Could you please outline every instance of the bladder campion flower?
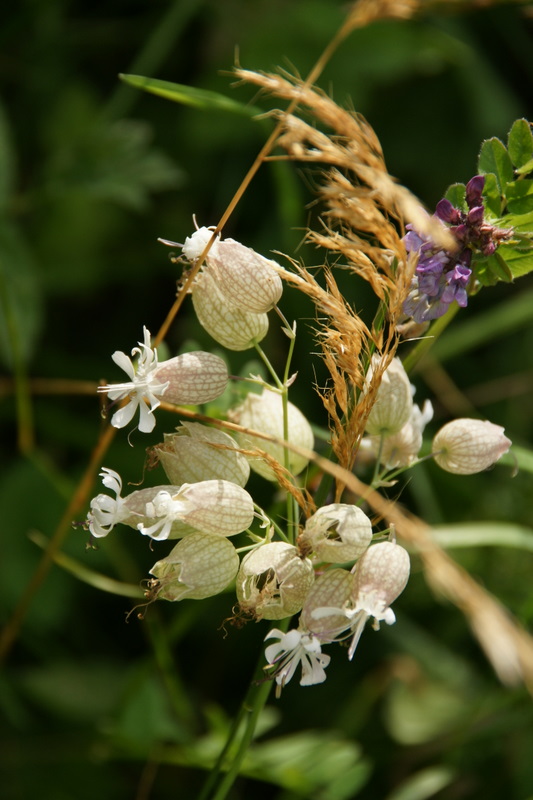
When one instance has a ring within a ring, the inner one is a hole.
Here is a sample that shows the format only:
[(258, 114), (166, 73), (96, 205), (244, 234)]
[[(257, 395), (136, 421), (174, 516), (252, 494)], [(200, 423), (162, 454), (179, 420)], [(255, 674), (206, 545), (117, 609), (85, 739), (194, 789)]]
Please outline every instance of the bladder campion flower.
[(246, 458), (237, 448), (235, 441), (227, 433), (199, 423), (182, 422), (176, 433), (164, 434), (164, 442), (154, 447), (152, 451), (161, 463), (170, 481), (174, 484), (191, 483), (213, 479), (225, 479), (242, 487), (246, 484), (251, 469)]
[[(384, 372), (377, 392), (376, 399), (368, 417), (365, 429), (368, 434), (388, 436), (399, 432), (410, 419), (413, 405), (411, 384), (400, 359), (395, 357)], [(367, 380), (371, 377), (379, 356), (373, 356)]]
[(243, 558), (236, 582), (237, 597), (243, 611), (253, 614), (258, 619), (281, 619), (297, 613), (302, 607), (310, 587), (314, 580), (314, 572), (311, 562), (305, 558), (301, 558), (296, 547), (284, 542), (277, 541), (265, 544), (250, 552)]
[(299, 685), (305, 686), (318, 684), (324, 682), (326, 678), (325, 669), (330, 661), (330, 655), (322, 654), (320, 640), (309, 632), (294, 629), (284, 633), (277, 629), (273, 629), (265, 636), (265, 641), (272, 638), (278, 639), (277, 643), (268, 645), (265, 649), (265, 656), (268, 663), (265, 669), (274, 669), (270, 677), (274, 677), (279, 688), (277, 696), (283, 687), (290, 681), (299, 665), (301, 665), (302, 673)]
[(372, 528), (371, 521), (361, 509), (354, 505), (337, 503), (321, 507), (308, 519), (299, 539), (299, 544), (311, 548), (315, 560), (336, 563), (354, 561), (362, 555), (372, 540)]
[(457, 474), (465, 475), (477, 473), (490, 467), (503, 455), (508, 451), (512, 443), (504, 434), (504, 428), (487, 421), (475, 419), (462, 418), (451, 421), (442, 427), (434, 437), (432, 445), (432, 452), (438, 465), (446, 471)]
[(158, 561), (149, 572), (157, 579), (150, 592), (159, 599), (165, 599), (169, 601), (178, 601), (185, 598), (202, 599), (215, 595), (223, 591), (236, 575), (239, 564), (239, 557), (233, 545), (225, 538), (214, 534), (200, 533), (193, 533), (180, 541), (166, 557)]
[[(211, 247), (206, 257), (204, 270), (209, 272), (223, 297), (233, 306), (244, 311), (259, 314), (270, 310), (279, 301), (284, 287), (277, 271), (278, 266), (275, 262), (260, 255), (253, 250), (232, 239), (217, 239)], [(187, 259), (193, 253), (195, 260), (200, 255), (212, 235), (212, 230), (201, 228), (187, 238), (182, 252)]]
[(182, 354), (159, 364), (156, 351), (150, 347), (150, 332), (144, 327), (144, 342), (131, 351), (132, 358), (138, 357), (137, 366), (123, 351), (116, 351), (112, 356), (113, 361), (127, 373), (131, 380), (121, 384), (113, 384), (99, 387), (98, 391), (107, 393), (111, 401), (130, 400), (127, 404), (114, 413), (110, 423), (117, 428), (125, 427), (132, 419), (138, 408), (140, 413), (139, 428), (140, 432), (151, 432), (156, 424), (153, 412), (160, 404), (160, 398), (164, 396), (166, 401), (177, 404), (198, 404), (208, 402), (217, 398), (223, 393), (227, 385), (228, 375), (226, 364), (221, 358), (210, 353), (201, 351)]
[[(249, 393), (244, 402), (230, 412), (230, 418), (244, 427), (282, 439), (284, 431), (283, 418), (283, 401), (279, 393), (264, 388), (261, 394)], [(314, 437), (310, 424), (300, 410), (289, 401), (288, 406), (288, 442), (311, 450), (314, 445)], [(238, 433), (236, 437), (243, 449), (260, 448), (284, 465), (284, 449), (282, 445), (256, 438), (251, 435)], [(294, 475), (299, 474), (308, 465), (308, 459), (289, 450), (288, 461), (289, 471)], [(250, 464), (253, 470), (269, 480), (276, 480), (275, 473), (260, 457), (250, 459)]]

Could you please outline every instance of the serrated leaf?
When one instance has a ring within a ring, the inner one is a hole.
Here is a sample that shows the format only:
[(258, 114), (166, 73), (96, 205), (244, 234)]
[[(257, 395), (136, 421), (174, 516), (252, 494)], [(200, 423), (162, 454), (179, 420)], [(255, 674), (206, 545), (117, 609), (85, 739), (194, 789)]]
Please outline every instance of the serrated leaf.
[(526, 214), (533, 210), (533, 180), (519, 180), (508, 183), (506, 191), (507, 207), (510, 212), (517, 214)]
[(517, 168), (523, 167), (529, 162), (533, 162), (533, 137), (529, 122), (525, 119), (518, 119), (513, 124), (509, 132), (508, 139), (508, 152), (513, 164)]
[(493, 216), (500, 217), (502, 210), (502, 201), (501, 194), (497, 178), (494, 173), (487, 173), (485, 176), (485, 183), (483, 191), (483, 197), (485, 201), (485, 206), (487, 210), (491, 212)]
[(514, 179), (514, 172), (512, 163), (506, 148), (500, 140), (494, 137), (483, 142), (480, 152), (478, 162), (478, 171), (483, 174), (493, 173), (496, 177), (500, 193), (505, 194), (506, 184)]
[(222, 94), (212, 91), (137, 75), (119, 74), (120, 79), (131, 86), (181, 104), (191, 106), (205, 110), (220, 110), (251, 117), (261, 113), (260, 109), (251, 106), (234, 100)]
[(455, 183), (449, 186), (444, 196), (451, 202), (455, 208), (466, 210), (466, 203), (465, 198), (466, 188), (464, 183)]

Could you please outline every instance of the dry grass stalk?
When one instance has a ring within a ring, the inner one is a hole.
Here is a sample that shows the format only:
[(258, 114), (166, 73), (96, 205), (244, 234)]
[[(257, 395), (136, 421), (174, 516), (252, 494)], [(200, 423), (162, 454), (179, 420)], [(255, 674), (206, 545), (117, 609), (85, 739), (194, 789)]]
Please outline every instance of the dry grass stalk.
[[(308, 231), (308, 240), (335, 255), (335, 269), (346, 269), (367, 282), (373, 290), (381, 315), (370, 330), (341, 294), (330, 267), (324, 269), (325, 288), (305, 269), (296, 265), (296, 274), (283, 271), (283, 277), (311, 297), (317, 309), (317, 337), (322, 347), (324, 361), (331, 377), (331, 386), (319, 392), (330, 419), (334, 452), (340, 464), (349, 469), (353, 466), (359, 443), (384, 370), (394, 355), (397, 345), (397, 329), (415, 265), (407, 256), (402, 240), (406, 220), (428, 219), (418, 201), (388, 174), (379, 141), (371, 127), (360, 115), (340, 107), (322, 92), (293, 77), (237, 70), (238, 77), (284, 99), (298, 102), (312, 117), (312, 125), (293, 114), (274, 112), (282, 123), (277, 143), (287, 151), (289, 158), (325, 167), (317, 193), (325, 208), (320, 231)], [(364, 384), (371, 354), (376, 351), (383, 357), (374, 372), (369, 387)], [(316, 127), (316, 123), (328, 129), (327, 134)]]

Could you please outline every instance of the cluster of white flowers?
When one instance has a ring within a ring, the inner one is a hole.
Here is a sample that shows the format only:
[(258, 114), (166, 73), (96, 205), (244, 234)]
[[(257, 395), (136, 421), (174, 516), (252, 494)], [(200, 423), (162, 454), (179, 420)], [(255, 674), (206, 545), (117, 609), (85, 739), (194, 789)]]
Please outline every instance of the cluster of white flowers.
[[(120, 522), (157, 541), (179, 540), (169, 554), (152, 566), (149, 597), (168, 600), (201, 599), (220, 593), (234, 580), (240, 611), (256, 620), (282, 620), (300, 613), (298, 626), (286, 633), (274, 628), (267, 635), (266, 668), (281, 690), (300, 665), (302, 686), (324, 682), (330, 656), (322, 653), (323, 646), (349, 639), (348, 656), (351, 660), (368, 619), (373, 619), (373, 627), (396, 622), (391, 605), (406, 586), (411, 569), (407, 551), (395, 542), (393, 533), (373, 532), (372, 521), (358, 504), (334, 503), (320, 507), (302, 523), (297, 542), (274, 539), (277, 525), (258, 508), (245, 488), (251, 469), (271, 482), (277, 480), (276, 462), (295, 477), (309, 465), (301, 450), (311, 450), (315, 442), (311, 426), (301, 411), (283, 397), (281, 387), (261, 385), (261, 393), (251, 393), (227, 415), (244, 430), (234, 435), (197, 422), (183, 422), (150, 452), (162, 466), (170, 483), (137, 490), (123, 497), (121, 477), (108, 467), (101, 470), (102, 483), (112, 494), (98, 494), (91, 502), (86, 523), (93, 537), (104, 537)], [(192, 262), (205, 258), (192, 287), (193, 304), (200, 323), (216, 342), (231, 350), (243, 350), (258, 344), (268, 331), (268, 313), (277, 303), (283, 290), (276, 263), (231, 239), (222, 240), (209, 228), (200, 228), (183, 244), (183, 259)], [(127, 373), (130, 381), (100, 387), (113, 403), (121, 403), (110, 420), (117, 429), (129, 424), (139, 409), (139, 431), (151, 432), (155, 425), (154, 412), (161, 403), (196, 405), (220, 398), (228, 383), (228, 370), (224, 359), (204, 351), (183, 354), (160, 363), (145, 327), (142, 341), (130, 355), (116, 351), (111, 358)], [(384, 476), (415, 464), (422, 449), (424, 428), (434, 413), (428, 400), (421, 409), (413, 401), (413, 389), (400, 360), (395, 357), (384, 372), (367, 423), (363, 449), (381, 465)], [(433, 440), (432, 454), (439, 467), (458, 474), (471, 474), (491, 466), (511, 445), (500, 427), (478, 420), (455, 420), (442, 427)], [(238, 550), (229, 539), (246, 531), (253, 542)], [(263, 538), (249, 529), (258, 517), (268, 529)], [(368, 371), (366, 392), (380, 364), (376, 355)], [(282, 439), (302, 449), (286, 452)]]

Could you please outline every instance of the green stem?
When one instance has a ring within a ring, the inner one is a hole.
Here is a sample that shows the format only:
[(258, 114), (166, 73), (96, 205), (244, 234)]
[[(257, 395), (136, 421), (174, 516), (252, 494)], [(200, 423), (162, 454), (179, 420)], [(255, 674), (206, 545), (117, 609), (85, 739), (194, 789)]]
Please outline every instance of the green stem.
[(454, 302), (443, 316), (435, 320), (424, 337), (418, 341), (418, 342), (408, 355), (403, 361), (403, 366), (407, 373), (411, 373), (419, 362), (426, 354), (453, 319), (459, 310), (459, 306)]
[[(259, 717), (265, 705), (274, 682), (264, 680), (263, 664), (264, 660), (262, 652), (255, 669), (252, 681), (238, 713), (233, 720), (226, 742), (197, 800), (224, 800), (238, 775), (242, 764), (254, 735)], [(227, 756), (234, 742), (242, 730), (242, 734), (238, 746), (227, 768), (226, 772), (217, 785), (221, 773), (224, 769)], [(279, 630), (286, 632), (291, 618), (287, 618), (278, 625)]]
[(273, 366), (268, 358), (266, 354), (258, 343), (254, 343), (254, 347), (267, 369), (273, 379), (277, 389), (281, 392), (283, 389), (283, 384), (280, 380)]

